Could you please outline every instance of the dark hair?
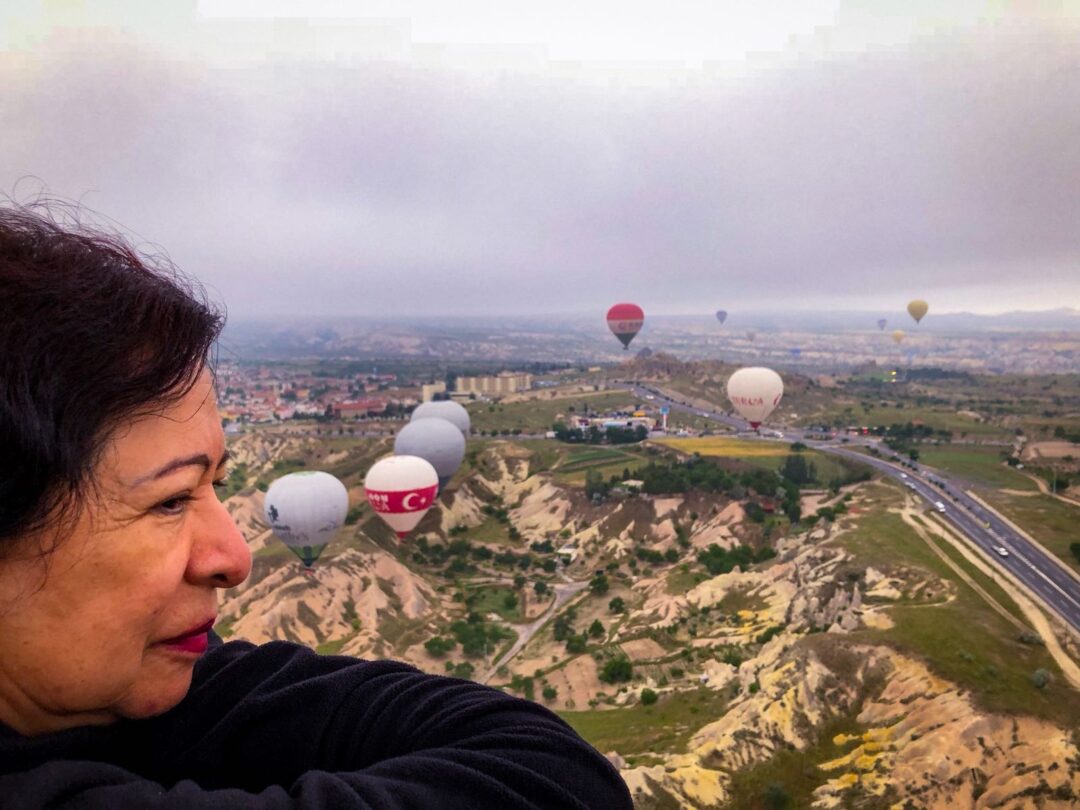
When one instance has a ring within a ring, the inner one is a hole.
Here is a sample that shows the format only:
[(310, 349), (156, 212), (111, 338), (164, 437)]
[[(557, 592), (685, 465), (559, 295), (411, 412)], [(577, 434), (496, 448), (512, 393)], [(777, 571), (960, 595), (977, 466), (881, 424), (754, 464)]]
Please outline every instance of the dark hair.
[(0, 204), (0, 556), (20, 537), (52, 526), (78, 512), (92, 484), (91, 474), (112, 433), (128, 417), (181, 398), (196, 381), (223, 326), (225, 316), (207, 302), (204, 290), (178, 273), (165, 258), (141, 254), (121, 235), (83, 226), (69, 206)]

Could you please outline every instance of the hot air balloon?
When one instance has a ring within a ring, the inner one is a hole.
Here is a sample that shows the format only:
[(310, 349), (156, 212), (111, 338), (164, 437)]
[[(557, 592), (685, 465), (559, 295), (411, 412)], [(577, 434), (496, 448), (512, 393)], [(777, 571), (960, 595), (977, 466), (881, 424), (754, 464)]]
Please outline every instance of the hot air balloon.
[(895, 343), (900, 344), (904, 340), (905, 336), (905, 332), (901, 330), (894, 330), (891, 334), (892, 339)]
[(364, 484), (367, 500), (374, 510), (397, 534), (399, 538), (404, 538), (413, 530), (434, 502), (438, 492), (438, 478), (435, 468), (426, 460), (412, 455), (395, 455), (381, 459), (371, 466), (365, 478)]
[(877, 321), (877, 323), (879, 330), (884, 331), (887, 324), (887, 320), (883, 318)]
[(793, 357), (797, 358), (801, 356), (801, 348), (795, 347), (788, 350)]
[(273, 532), (304, 564), (309, 569), (345, 521), (348, 510), (348, 495), (345, 487), (334, 475), (319, 471), (301, 471), (286, 475), (274, 481), (269, 487), (265, 496), (264, 511)]
[(908, 303), (907, 307), (907, 311), (918, 324), (922, 319), (928, 313), (928, 303), (923, 300), (916, 299)]
[(620, 303), (614, 305), (608, 310), (606, 318), (609, 329), (622, 343), (625, 350), (642, 327), (644, 320), (644, 312), (638, 305), (630, 303)]
[(756, 333), (752, 331), (748, 331), (746, 334), (747, 337), (750, 342), (754, 342), (756, 338)]
[(439, 490), (443, 488), (462, 462), (465, 452), (465, 439), (460, 429), (452, 423), (442, 418), (424, 418), (411, 422), (399, 431), (395, 439), (394, 450), (396, 455), (417, 456), (429, 462), (437, 471)]
[(471, 427), (471, 421), (468, 411), (459, 403), (447, 400), (448, 401), (434, 401), (421, 404), (412, 412), (411, 421), (427, 418), (442, 418), (459, 428), (464, 436), (468, 437)]
[(781, 378), (775, 371), (762, 367), (750, 367), (737, 370), (727, 381), (727, 395), (735, 410), (749, 422), (752, 428), (756, 430), (780, 402), (783, 394), (783, 383)]
[(726, 310), (718, 310), (716, 313), (716, 317), (720, 324), (724, 324), (727, 318), (728, 314)]

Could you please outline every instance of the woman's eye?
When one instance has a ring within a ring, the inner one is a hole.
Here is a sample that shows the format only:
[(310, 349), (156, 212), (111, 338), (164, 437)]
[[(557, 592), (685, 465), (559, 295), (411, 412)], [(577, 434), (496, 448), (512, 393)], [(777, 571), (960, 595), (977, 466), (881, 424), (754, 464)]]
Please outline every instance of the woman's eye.
[(227, 479), (223, 478), (222, 479), (213, 481), (212, 484), (217, 489), (222, 489), (226, 487), (227, 483)]
[(181, 514), (185, 509), (187, 502), (191, 500), (191, 496), (186, 494), (174, 497), (162, 502), (157, 505), (156, 510), (163, 514), (175, 516)]

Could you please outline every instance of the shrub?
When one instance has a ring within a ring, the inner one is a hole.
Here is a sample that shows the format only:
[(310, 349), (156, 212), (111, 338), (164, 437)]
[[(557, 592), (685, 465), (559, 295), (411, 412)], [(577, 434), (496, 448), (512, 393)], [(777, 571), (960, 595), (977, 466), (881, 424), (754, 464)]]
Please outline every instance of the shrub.
[(1032, 674), (1032, 682), (1035, 687), (1039, 689), (1043, 689), (1051, 683), (1052, 679), (1051, 673), (1044, 669), (1040, 668)]
[(542, 693), (543, 698), (548, 701), (554, 700), (557, 696), (557, 689), (552, 686), (548, 685), (543, 688)]
[(452, 638), (445, 638), (437, 636), (430, 639), (423, 644), (428, 653), (435, 657), (442, 657), (456, 646), (456, 641)]
[(615, 683), (628, 681), (632, 678), (633, 672), (633, 666), (629, 658), (621, 655), (620, 657), (609, 659), (605, 664), (599, 676), (600, 680), (606, 683)]
[(653, 705), (657, 702), (658, 698), (657, 692), (649, 688), (645, 688), (641, 690), (640, 698), (641, 704), (645, 706)]

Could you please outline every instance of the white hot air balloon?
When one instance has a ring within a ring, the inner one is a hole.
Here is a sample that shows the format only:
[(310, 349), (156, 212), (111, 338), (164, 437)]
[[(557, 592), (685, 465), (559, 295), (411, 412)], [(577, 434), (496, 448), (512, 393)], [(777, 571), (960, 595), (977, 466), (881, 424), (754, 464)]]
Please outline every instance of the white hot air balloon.
[(274, 533), (309, 569), (344, 523), (348, 510), (348, 493), (342, 482), (329, 473), (318, 471), (302, 471), (286, 475), (274, 481), (268, 489), (265, 498), (264, 511)]
[(461, 431), (456, 425), (441, 418), (424, 418), (411, 422), (401, 429), (395, 438), (394, 447), (395, 454), (417, 456), (426, 460), (434, 467), (438, 475), (440, 491), (445, 485), (464, 460), (465, 448), (465, 439)]
[(419, 457), (407, 455), (394, 455), (379, 460), (369, 469), (364, 482), (367, 500), (377, 514), (402, 538), (406, 537), (417, 525), (434, 502), (438, 492), (438, 478), (435, 468), (427, 461)]
[(420, 405), (412, 412), (411, 421), (428, 418), (440, 418), (450, 422), (459, 428), (464, 436), (468, 436), (471, 429), (471, 420), (468, 412), (465, 407), (453, 400), (427, 402)]
[(780, 375), (770, 369), (762, 367), (747, 367), (735, 371), (727, 382), (727, 395), (735, 410), (749, 422), (752, 428), (756, 430), (778, 405), (783, 395), (783, 383)]

